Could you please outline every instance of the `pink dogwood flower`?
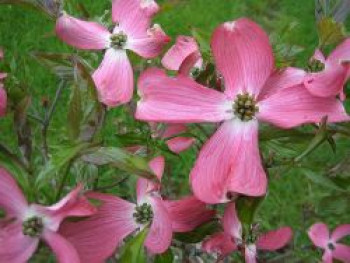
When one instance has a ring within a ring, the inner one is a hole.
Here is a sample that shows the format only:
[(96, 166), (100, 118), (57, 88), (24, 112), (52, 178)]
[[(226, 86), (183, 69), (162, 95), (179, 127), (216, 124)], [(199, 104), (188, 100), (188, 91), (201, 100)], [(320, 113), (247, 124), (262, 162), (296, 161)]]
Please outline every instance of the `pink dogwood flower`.
[(227, 193), (236, 193), (253, 196), (265, 195), (267, 182), (266, 175), (261, 163), (258, 145), (258, 128), (260, 122), (266, 122), (282, 128), (292, 128), (308, 123), (316, 123), (321, 121), (322, 117), (327, 116), (330, 123), (350, 120), (341, 102), (336, 97), (326, 98), (315, 97), (302, 85), (296, 85), (304, 79), (303, 71), (293, 68), (289, 68), (281, 72), (274, 69), (274, 59), (268, 36), (258, 25), (248, 19), (242, 18), (235, 21), (224, 23), (216, 29), (213, 35), (211, 45), (217, 68), (224, 78), (225, 90), (221, 92), (202, 86), (187, 76), (179, 75), (175, 77), (168, 77), (163, 70), (155, 69), (150, 69), (144, 72), (140, 78), (138, 84), (140, 98), (136, 112), (136, 118), (140, 120), (170, 123), (198, 123), (205, 122), (221, 124), (216, 132), (202, 148), (191, 172), (190, 179), (193, 191), (197, 198), (207, 203), (217, 203), (226, 202), (230, 199)]
[[(81, 258), (84, 263), (101, 263), (108, 259), (126, 237), (139, 230), (149, 227), (149, 231), (145, 241), (145, 246), (150, 252), (155, 254), (165, 252), (169, 247), (171, 243), (173, 231), (186, 231), (206, 221), (210, 220), (213, 216), (214, 212), (206, 209), (206, 205), (198, 200), (192, 197), (187, 198), (182, 201), (164, 201), (159, 192), (160, 184), (144, 179), (138, 179), (136, 192), (137, 198), (136, 204), (130, 202), (109, 194), (95, 193), (94, 192), (88, 193), (88, 197), (101, 201), (102, 203), (95, 215), (85, 220), (78, 222), (67, 222), (62, 225), (60, 232), (64, 236), (75, 246)], [(150, 166), (160, 181), (164, 168), (164, 157), (157, 157), (150, 162)]]
[(350, 246), (345, 245), (337, 242), (344, 237), (350, 234), (350, 224), (346, 224), (338, 226), (334, 231), (330, 234), (328, 227), (323, 223), (317, 223), (312, 225), (308, 232), (309, 237), (314, 244), (316, 246), (325, 250), (322, 259), (324, 263), (333, 263), (333, 258), (346, 263), (350, 263)]
[(335, 96), (339, 94), (344, 99), (343, 88), (350, 76), (350, 37), (343, 42), (339, 45), (336, 48), (326, 59), (321, 51), (317, 49), (312, 59), (311, 63), (315, 68), (316, 72), (312, 73), (308, 73), (304, 81), (305, 86), (313, 95), (323, 97)]
[(89, 216), (96, 212), (94, 207), (80, 194), (82, 186), (77, 187), (59, 202), (52, 206), (46, 207), (36, 204), (28, 204), (15, 181), (5, 169), (0, 168), (0, 207), (5, 213), (5, 217), (0, 219), (0, 262), (23, 263), (27, 262), (36, 250), (41, 239), (48, 244), (56, 255), (59, 263), (77, 263), (81, 262), (79, 257), (75, 249), (72, 244), (58, 233), (58, 229), (63, 219), (67, 217), (82, 217)]
[(190, 73), (195, 73), (201, 69), (203, 65), (203, 62), (199, 47), (196, 41), (193, 37), (183, 36), (179, 36), (176, 40), (176, 42), (167, 52), (162, 59), (162, 64), (165, 68), (170, 70), (179, 71), (179, 74), (190, 75)]
[(150, 22), (151, 18), (159, 9), (158, 5), (152, 0), (113, 0), (112, 7), (112, 21), (117, 24), (111, 33), (107, 28), (97, 23), (84, 21), (75, 18), (64, 13), (58, 19), (56, 25), (56, 33), (66, 43), (80, 49), (93, 50), (106, 50), (103, 60), (99, 67), (93, 74), (93, 78), (97, 88), (101, 102), (108, 106), (112, 107), (129, 102), (132, 99), (134, 82), (133, 70), (127, 55), (127, 50), (131, 50), (144, 58), (153, 58), (159, 55), (164, 45), (169, 42), (169, 38), (157, 24), (150, 28)]
[[(4, 88), (3, 80), (7, 77), (7, 74), (2, 72), (0, 72), (0, 116), (4, 116), (6, 114), (7, 100), (7, 96), (6, 92)], [(4, 56), (3, 50), (0, 47), (0, 60), (2, 60)]]
[(220, 255), (220, 257), (225, 257), (242, 247), (244, 248), (245, 256), (245, 262), (250, 263), (256, 263), (257, 253), (258, 250), (273, 251), (280, 249), (287, 245), (292, 238), (293, 233), (290, 227), (282, 227), (276, 230), (259, 235), (253, 234), (243, 240), (242, 235), (242, 226), (237, 214), (234, 203), (230, 203), (226, 208), (222, 222), (223, 224), (224, 232), (215, 234), (211, 237), (203, 242), (202, 247), (203, 250), (209, 253), (216, 253)]

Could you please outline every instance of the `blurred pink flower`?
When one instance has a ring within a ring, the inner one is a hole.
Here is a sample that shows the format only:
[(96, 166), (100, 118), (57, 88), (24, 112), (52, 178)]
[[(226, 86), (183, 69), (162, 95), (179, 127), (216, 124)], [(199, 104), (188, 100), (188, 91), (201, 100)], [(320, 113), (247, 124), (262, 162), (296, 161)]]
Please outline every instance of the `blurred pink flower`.
[(350, 262), (350, 246), (338, 243), (339, 240), (348, 235), (350, 235), (350, 224), (346, 224), (338, 226), (331, 235), (327, 226), (323, 223), (317, 223), (312, 225), (308, 232), (309, 237), (314, 244), (316, 246), (324, 249), (324, 253), (322, 259), (324, 263), (333, 263), (332, 257), (343, 262), (348, 263)]
[(129, 102), (132, 99), (134, 82), (133, 70), (127, 55), (127, 50), (131, 50), (144, 58), (153, 58), (159, 55), (164, 45), (169, 42), (169, 38), (163, 31), (159, 25), (150, 26), (151, 17), (158, 11), (159, 7), (153, 0), (113, 0), (112, 11), (112, 21), (117, 24), (111, 34), (107, 28), (97, 23), (84, 21), (77, 19), (64, 13), (58, 19), (56, 25), (56, 34), (66, 43), (80, 49), (95, 50), (106, 50), (103, 61), (93, 75), (94, 80), (99, 93), (100, 100), (108, 106), (112, 107)]
[(252, 236), (246, 238), (246, 240), (242, 240), (242, 225), (238, 218), (234, 203), (230, 203), (226, 208), (223, 219), (224, 232), (215, 234), (211, 237), (203, 242), (202, 247), (203, 250), (209, 253), (217, 253), (220, 257), (224, 257), (235, 251), (243, 245), (245, 254), (245, 262), (250, 263), (255, 263), (257, 256), (257, 250), (274, 251), (286, 246), (292, 238), (293, 233), (290, 227), (282, 227), (276, 230), (265, 233), (259, 236), (252, 235)]
[[(6, 78), (7, 74), (6, 73), (0, 72), (0, 116), (4, 116), (6, 114), (7, 100), (7, 96), (6, 92), (4, 88), (4, 84), (1, 82)], [(0, 60), (2, 60), (4, 56), (4, 54), (2, 48), (0, 48)]]
[(167, 52), (164, 56), (162, 60), (162, 64), (165, 68), (170, 70), (179, 71), (180, 74), (189, 75), (194, 71), (202, 69), (203, 62), (199, 47), (196, 41), (193, 37), (180, 36), (176, 38), (176, 42)]
[(323, 97), (330, 97), (340, 94), (341, 97), (344, 98), (343, 88), (350, 76), (350, 38), (347, 39), (335, 48), (327, 58), (325, 58), (321, 51), (317, 49), (311, 60), (311, 65), (316, 65), (315, 73), (308, 73), (305, 78), (304, 83), (306, 87), (313, 95)]
[(60, 263), (77, 263), (81, 262), (79, 257), (75, 249), (69, 241), (57, 233), (59, 227), (63, 219), (67, 217), (82, 217), (89, 216), (96, 212), (94, 207), (80, 194), (82, 188), (81, 184), (59, 202), (52, 206), (46, 207), (36, 204), (28, 204), (16, 183), (9, 173), (4, 169), (0, 167), (0, 208), (4, 210), (6, 218), (0, 219), (0, 262), (22, 263), (27, 262), (39, 245), (40, 240), (45, 241), (52, 249)]
[(316, 123), (321, 121), (322, 117), (327, 116), (330, 123), (350, 120), (341, 102), (335, 98), (322, 98), (311, 95), (303, 85), (296, 85), (302, 82), (304, 75), (302, 70), (291, 68), (281, 71), (275, 71), (273, 55), (268, 36), (258, 25), (247, 19), (243, 18), (236, 21), (225, 23), (217, 28), (213, 34), (211, 46), (216, 63), (217, 69), (223, 76), (225, 84), (225, 89), (223, 93), (200, 85), (190, 78), (181, 74), (176, 77), (168, 77), (163, 70), (153, 68), (146, 71), (140, 76), (138, 84), (140, 98), (136, 112), (136, 118), (145, 121), (172, 123), (222, 123), (216, 132), (203, 147), (200, 152), (190, 176), (192, 188), (197, 198), (208, 203), (228, 202), (228, 192), (254, 196), (264, 195), (266, 191), (267, 179), (261, 163), (258, 145), (258, 132), (259, 122), (266, 122), (282, 128), (291, 128), (308, 123)]
[[(96, 214), (88, 219), (77, 222), (65, 222), (60, 229), (60, 233), (68, 239), (76, 248), (81, 258), (84, 263), (99, 263), (103, 262), (112, 255), (115, 250), (121, 243), (123, 239), (135, 232), (149, 226), (150, 228), (145, 241), (145, 247), (152, 253), (156, 254), (165, 252), (170, 246), (173, 232), (179, 232), (190, 231), (195, 227), (209, 220), (214, 216), (215, 212), (207, 209), (206, 205), (193, 197), (188, 197), (182, 200), (176, 201), (167, 201), (163, 200), (160, 194), (160, 184), (144, 179), (137, 180), (137, 187), (136, 192), (137, 200), (136, 204), (130, 202), (109, 194), (96, 193), (92, 192), (86, 195), (91, 198), (102, 202)], [(150, 162), (150, 166), (160, 181), (162, 176), (164, 168), (164, 157), (157, 157)]]

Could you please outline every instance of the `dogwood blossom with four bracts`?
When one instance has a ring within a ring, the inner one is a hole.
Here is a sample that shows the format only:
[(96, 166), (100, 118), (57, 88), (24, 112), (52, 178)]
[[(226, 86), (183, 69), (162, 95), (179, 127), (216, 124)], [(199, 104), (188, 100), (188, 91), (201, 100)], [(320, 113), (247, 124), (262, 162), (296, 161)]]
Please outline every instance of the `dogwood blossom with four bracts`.
[[(6, 92), (4, 88), (3, 80), (7, 77), (7, 74), (2, 72), (0, 72), (0, 116), (4, 116), (6, 114), (7, 100), (7, 96)], [(1, 47), (0, 50), (0, 60), (2, 60), (4, 56), (4, 53)]]
[(81, 184), (55, 205), (46, 207), (36, 204), (28, 204), (15, 181), (5, 169), (0, 168), (0, 208), (4, 210), (6, 218), (0, 219), (0, 262), (23, 263), (27, 262), (36, 250), (41, 239), (48, 244), (56, 255), (59, 263), (77, 263), (81, 262), (79, 257), (75, 249), (72, 244), (58, 233), (58, 229), (62, 221), (67, 217), (85, 217), (94, 214), (97, 210), (81, 194), (82, 187)]
[(236, 193), (253, 196), (265, 195), (267, 182), (266, 175), (261, 163), (258, 145), (258, 130), (259, 122), (266, 122), (282, 128), (292, 128), (308, 123), (316, 123), (321, 121), (322, 117), (328, 116), (328, 122), (340, 122), (349, 120), (342, 103), (334, 97), (322, 98), (314, 96), (302, 85), (297, 85), (303, 76), (299, 70), (291, 68), (284, 71), (275, 71), (272, 51), (267, 34), (256, 24), (248, 19), (243, 18), (236, 21), (224, 23), (215, 30), (212, 39), (212, 49), (218, 71), (222, 74), (225, 84), (225, 89), (223, 93), (200, 85), (190, 78), (182, 75), (174, 77), (168, 77), (163, 70), (153, 68), (146, 71), (140, 76), (138, 85), (140, 98), (136, 112), (136, 118), (140, 120), (170, 123), (199, 123), (203, 122), (222, 123), (216, 132), (202, 148), (191, 172), (190, 179), (193, 191), (197, 198), (208, 203), (228, 202), (228, 193)]
[(152, 0), (113, 0), (112, 7), (112, 20), (116, 25), (112, 33), (106, 28), (98, 23), (83, 21), (75, 18), (64, 13), (58, 18), (56, 25), (56, 32), (59, 38), (68, 44), (80, 49), (93, 50), (106, 50), (103, 60), (99, 67), (93, 74), (93, 78), (97, 88), (101, 102), (111, 107), (126, 103), (132, 99), (134, 82), (133, 70), (127, 55), (127, 50), (131, 50), (144, 58), (153, 58), (159, 55), (164, 45), (169, 42), (169, 38), (163, 31), (159, 25), (150, 26), (150, 21), (152, 17), (159, 9), (158, 5)]
[[(165, 252), (170, 247), (173, 231), (177, 232), (190, 231), (195, 227), (211, 219), (216, 212), (206, 209), (206, 205), (198, 200), (192, 197), (185, 198), (183, 202), (179, 201), (164, 201), (159, 192), (160, 184), (144, 179), (137, 180), (137, 203), (135, 204), (112, 195), (92, 192), (86, 195), (90, 198), (98, 200), (102, 203), (96, 214), (88, 219), (77, 222), (65, 222), (59, 232), (73, 243), (84, 263), (101, 263), (111, 256), (116, 249), (121, 243), (124, 238), (139, 230), (149, 227), (149, 231), (145, 241), (145, 246), (149, 252), (157, 254)], [(150, 166), (160, 181), (164, 170), (164, 157), (157, 157), (150, 162)]]
[(348, 38), (335, 48), (326, 59), (319, 49), (317, 49), (310, 62), (310, 64), (315, 72), (307, 73), (305, 78), (304, 83), (306, 87), (313, 95), (323, 97), (335, 96), (340, 94), (341, 98), (344, 98), (343, 88), (350, 76), (350, 38)]
[(258, 250), (274, 251), (284, 247), (291, 241), (293, 232), (290, 227), (282, 227), (276, 230), (265, 233), (257, 236), (253, 233), (251, 237), (247, 237), (243, 241), (242, 232), (242, 226), (237, 214), (234, 203), (230, 203), (226, 208), (222, 222), (224, 231), (213, 235), (202, 243), (202, 249), (209, 253), (217, 253), (221, 257), (227, 256), (238, 249), (243, 246), (245, 255), (245, 263), (257, 263), (256, 259), (258, 254)]
[(340, 240), (346, 236), (350, 235), (350, 224), (346, 224), (338, 226), (334, 231), (330, 234), (328, 227), (323, 223), (316, 223), (310, 227), (308, 233), (309, 237), (316, 247), (323, 248), (324, 252), (322, 259), (324, 263), (333, 263), (333, 258), (342, 261), (340, 262), (350, 263), (350, 246), (343, 244), (339, 243)]

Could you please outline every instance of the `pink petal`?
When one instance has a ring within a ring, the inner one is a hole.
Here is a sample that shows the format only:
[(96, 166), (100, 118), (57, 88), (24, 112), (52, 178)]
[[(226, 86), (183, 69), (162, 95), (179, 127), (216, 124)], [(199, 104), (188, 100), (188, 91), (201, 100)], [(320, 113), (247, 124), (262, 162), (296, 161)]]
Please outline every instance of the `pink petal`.
[(330, 238), (329, 233), (328, 226), (323, 223), (317, 223), (313, 225), (312, 225), (308, 231), (308, 235), (311, 240), (315, 246), (317, 246), (321, 248), (327, 248), (328, 242)]
[(327, 60), (327, 62), (334, 64), (338, 64), (341, 62), (346, 61), (350, 61), (350, 38), (348, 38), (339, 45), (336, 48), (329, 56)]
[(195, 68), (200, 68), (200, 70), (203, 66), (203, 60), (200, 53), (198, 51), (192, 53), (188, 56), (186, 58), (181, 65), (179, 69), (179, 73), (185, 75), (190, 75), (192, 69)]
[(253, 94), (258, 95), (265, 82), (272, 72), (274, 68), (274, 60), (268, 36), (257, 24), (247, 18), (242, 18), (232, 22), (227, 22), (218, 27), (215, 31), (212, 38), (212, 44), (213, 53), (219, 72), (223, 75), (225, 83), (226, 93), (230, 98), (234, 98), (237, 93), (246, 91)]
[(237, 246), (235, 244), (232, 240), (231, 236), (223, 232), (219, 233), (217, 233), (210, 237), (202, 243), (202, 250), (203, 250), (208, 253), (217, 253), (223, 256), (226, 256), (230, 254), (234, 251), (237, 250)]
[[(160, 189), (160, 184), (161, 183), (154, 182), (153, 181), (142, 178), (141, 178), (137, 180), (137, 185), (136, 189), (137, 193), (137, 202), (139, 203), (143, 203), (147, 197), (148, 194), (154, 191), (159, 191)], [(163, 156), (158, 156), (150, 161), (149, 164), (150, 167), (153, 172), (157, 177), (159, 181), (160, 182), (161, 181), (164, 170), (165, 164), (165, 160)]]
[(99, 207), (97, 213), (87, 219), (76, 222), (64, 222), (60, 229), (60, 234), (66, 238), (72, 243), (78, 252), (82, 263), (101, 263), (111, 256), (117, 247), (124, 238), (129, 235), (139, 227), (134, 221), (133, 216), (135, 205), (117, 197), (107, 194), (93, 193), (89, 193), (88, 197), (101, 201), (102, 203)]
[(332, 253), (332, 254), (334, 258), (343, 262), (348, 263), (350, 262), (350, 246), (345, 245), (341, 244), (336, 244), (335, 249)]
[(31, 238), (22, 234), (22, 222), (15, 222), (5, 226), (7, 227), (0, 228), (0, 262), (5, 263), (23, 263), (27, 262), (34, 253), (37, 248), (39, 242), (39, 238)]
[(195, 139), (194, 138), (184, 137), (177, 137), (172, 139), (171, 139), (166, 142), (167, 145), (171, 151), (177, 154), (181, 153), (181, 152), (186, 150), (190, 147), (192, 146), (195, 141)]
[(52, 231), (48, 230), (46, 230), (43, 235), (43, 238), (46, 242), (51, 248), (55, 254), (57, 259), (59, 263), (79, 263), (81, 262), (78, 254), (76, 250), (70, 242), (65, 239), (60, 235)]
[(186, 58), (195, 52), (199, 52), (199, 48), (197, 43), (193, 37), (182, 36), (178, 36), (180, 37), (177, 37), (176, 42), (167, 52), (164, 56), (161, 62), (164, 67), (170, 70), (176, 70), (176, 71), (180, 69), (180, 67)]
[(119, 24), (119, 26), (129, 34), (133, 36), (139, 36), (144, 34), (149, 26), (150, 22), (152, 16), (159, 11), (159, 7), (155, 1), (151, 0), (112, 0), (112, 18), (113, 22)]
[(161, 199), (154, 197), (149, 199), (152, 206), (154, 217), (153, 215), (153, 220), (148, 234), (145, 241), (145, 245), (150, 252), (156, 254), (162, 253), (166, 251), (170, 246), (172, 238), (172, 225), (170, 217), (165, 205)]
[(8, 217), (15, 217), (22, 218), (28, 207), (27, 202), (16, 182), (8, 172), (4, 168), (0, 167), (0, 208), (4, 209)]
[(323, 63), (324, 64), (326, 63), (326, 59), (323, 54), (321, 50), (320, 49), (316, 49), (313, 56), (312, 56), (311, 60), (317, 60)]
[(207, 203), (216, 203), (227, 202), (227, 194), (230, 192), (254, 196), (260, 196), (265, 194), (267, 182), (266, 176), (261, 164), (258, 146), (258, 125), (256, 121), (252, 121), (244, 123), (237, 119), (224, 122), (216, 132), (206, 143), (202, 148), (197, 159), (190, 178), (192, 188), (197, 198)]
[(207, 209), (206, 204), (200, 201), (193, 196), (189, 196), (180, 200), (172, 201), (171, 200), (165, 201), (165, 204), (169, 213), (172, 224), (172, 228), (174, 232), (187, 232), (191, 231), (200, 225), (206, 222), (211, 220), (215, 215), (215, 211)]
[(350, 224), (343, 224), (345, 225), (341, 225), (336, 228), (331, 235), (331, 239), (335, 242), (339, 240), (348, 235), (350, 235)]
[(167, 138), (172, 137), (179, 134), (183, 133), (187, 131), (187, 129), (186, 125), (182, 124), (168, 124), (165, 129), (164, 132), (161, 137), (163, 138)]
[(281, 71), (282, 70), (276, 70), (268, 79), (259, 95), (258, 100), (263, 100), (277, 92), (285, 88), (287, 88), (295, 86), (303, 83), (305, 76), (306, 78), (306, 73), (304, 70), (296, 68), (290, 67), (289, 67), (285, 69)]
[(94, 22), (89, 22), (77, 19), (67, 14), (62, 14), (58, 19), (56, 23), (56, 33), (59, 38), (63, 41), (70, 45), (80, 49), (100, 50), (108, 47), (110, 42), (110, 32), (106, 28), (99, 24)]
[(257, 262), (256, 257), (257, 257), (257, 253), (256, 246), (254, 244), (250, 244), (245, 247), (245, 262), (248, 263), (255, 263)]
[(5, 115), (6, 114), (7, 104), (7, 94), (5, 90), (4, 91), (3, 86), (0, 82), (0, 117)]
[(242, 238), (242, 226), (237, 214), (235, 206), (235, 203), (231, 202), (226, 207), (223, 218), (223, 222), (224, 232), (231, 236), (235, 240), (241, 242)]
[(259, 120), (267, 122), (283, 128), (291, 128), (308, 123), (319, 123), (324, 116), (328, 116), (328, 122), (335, 122), (348, 121), (349, 119), (341, 102), (335, 98), (324, 98), (313, 96), (307, 91), (303, 85), (300, 85), (280, 90), (266, 99), (258, 103), (259, 108), (259, 112), (257, 116)]
[(332, 251), (327, 249), (326, 251), (325, 249), (325, 251), (322, 258), (322, 263), (333, 263), (333, 258)]
[(165, 160), (163, 156), (159, 156), (154, 158), (149, 162), (149, 165), (151, 169), (157, 177), (160, 182), (162, 177), (162, 176), (164, 172), (165, 164)]
[(92, 215), (96, 212), (96, 208), (91, 204), (89, 202), (81, 193), (82, 189), (83, 189), (82, 185), (79, 185), (60, 201), (56, 205), (48, 207), (35, 206), (50, 218), (50, 230), (57, 231), (62, 220), (68, 217), (83, 217)]
[(157, 56), (161, 53), (163, 48), (170, 40), (171, 39), (167, 36), (159, 25), (154, 25), (153, 27), (147, 30), (147, 34), (133, 39), (128, 42), (128, 48), (130, 49), (139, 55), (144, 58), (153, 58)]
[(274, 231), (270, 231), (264, 234), (258, 238), (257, 245), (258, 249), (267, 250), (272, 251), (277, 250), (285, 246), (291, 241), (293, 233), (291, 228), (289, 227), (282, 227), (277, 230)]
[(93, 77), (96, 87), (98, 91), (101, 102), (108, 106), (113, 107), (129, 102), (132, 98), (133, 92), (133, 70), (129, 60), (125, 51), (119, 51), (112, 49), (108, 49), (105, 54), (104, 58), (98, 69), (94, 72)]
[(343, 88), (347, 79), (347, 75), (349, 71), (350, 65), (346, 64), (347, 65), (342, 65), (330, 66), (323, 71), (322, 72), (309, 74), (305, 79), (304, 84), (311, 94), (321, 97), (332, 97), (337, 95), (343, 91)]
[(200, 85), (188, 77), (183, 76), (173, 77), (166, 76), (164, 72), (158, 69), (149, 69), (142, 73), (138, 83), (139, 93), (141, 99), (138, 103), (136, 114), (137, 119), (148, 121), (175, 123), (210, 122), (218, 122), (231, 117), (231, 104), (227, 99), (225, 95), (219, 92)]

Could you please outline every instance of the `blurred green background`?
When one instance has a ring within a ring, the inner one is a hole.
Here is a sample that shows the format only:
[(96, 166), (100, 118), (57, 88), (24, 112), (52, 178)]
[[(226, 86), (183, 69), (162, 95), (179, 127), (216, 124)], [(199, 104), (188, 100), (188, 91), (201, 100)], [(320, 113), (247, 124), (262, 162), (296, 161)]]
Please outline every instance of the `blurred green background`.
[[(341, 161), (342, 166), (336, 172), (342, 174), (340, 184), (349, 184), (350, 170), (350, 144), (348, 139), (339, 137), (337, 141), (337, 150), (335, 154), (329, 145), (325, 144), (304, 161), (305, 166), (299, 168), (281, 167), (271, 170), (269, 193), (257, 217), (263, 229), (273, 229), (283, 225), (290, 225), (294, 230), (294, 240), (288, 255), (281, 259), (276, 258), (269, 262), (318, 262), (321, 256), (320, 252), (312, 248), (305, 231), (316, 221), (323, 221), (333, 227), (341, 223), (350, 223), (350, 202), (349, 191), (341, 191), (324, 180), (317, 177), (317, 173), (328, 171)], [(280, 57), (288, 58), (288, 64), (305, 67), (309, 58), (318, 44), (314, 1), (274, 0), (176, 0), (158, 1), (163, 6), (163, 11), (154, 19), (174, 41), (177, 35), (190, 35), (193, 27), (208, 40), (214, 28), (223, 22), (233, 20), (243, 16), (251, 18), (260, 24), (271, 36), (278, 62)], [(52, 100), (57, 88), (58, 80), (49, 70), (38, 63), (31, 54), (36, 51), (55, 52), (76, 52), (58, 40), (54, 33), (54, 22), (36, 11), (15, 6), (0, 5), (0, 46), (4, 48), (5, 58), (0, 64), (0, 71), (9, 72), (7, 87), (10, 91), (13, 86), (19, 85), (28, 89), (33, 96), (32, 112), (43, 114), (42, 99)], [(166, 177), (171, 179), (175, 194), (183, 194), (188, 192), (188, 176), (197, 152), (195, 148), (187, 151), (179, 157), (171, 155), (167, 156), (168, 166)], [(102, 138), (110, 145), (117, 146), (119, 141), (116, 135), (126, 123), (133, 125), (131, 120), (125, 120), (127, 112), (120, 108), (109, 111)], [(67, 99), (62, 99), (53, 117), (49, 132), (49, 145), (57, 145), (65, 135)], [(100, 16), (112, 6), (108, 0), (69, 0), (70, 12), (79, 17), (82, 13), (73, 8), (79, 3), (84, 5), (91, 19)], [(10, 116), (0, 120), (0, 139), (15, 150), (16, 140)], [(295, 156), (304, 149), (305, 145), (277, 143), (269, 144), (262, 142), (261, 147), (268, 152), (273, 147), (286, 156)], [(303, 169), (308, 165), (318, 168), (313, 170), (315, 174), (306, 173)], [(70, 97), (67, 89), (63, 94), (63, 98)], [(34, 130), (35, 135), (40, 138), (40, 130)], [(38, 150), (40, 145), (34, 145)], [(96, 62), (98, 59), (92, 56)]]

